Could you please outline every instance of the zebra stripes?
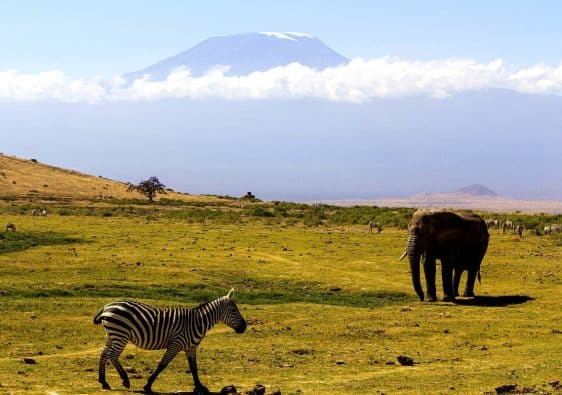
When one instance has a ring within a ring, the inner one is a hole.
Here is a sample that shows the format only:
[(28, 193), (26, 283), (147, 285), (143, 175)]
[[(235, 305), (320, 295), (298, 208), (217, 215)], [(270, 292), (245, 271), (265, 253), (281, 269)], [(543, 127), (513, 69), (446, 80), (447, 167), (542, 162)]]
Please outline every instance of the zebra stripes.
[(94, 324), (103, 324), (107, 337), (107, 342), (100, 355), (99, 370), (99, 381), (104, 389), (111, 389), (105, 378), (105, 369), (108, 360), (113, 364), (120, 376), (126, 389), (130, 387), (129, 378), (118, 359), (125, 346), (130, 342), (143, 349), (152, 350), (167, 349), (157, 368), (149, 378), (144, 388), (144, 392), (152, 392), (151, 387), (158, 375), (179, 352), (185, 351), (195, 385), (195, 393), (208, 393), (208, 389), (199, 382), (196, 361), (196, 348), (200, 343), (208, 330), (220, 321), (231, 327), (238, 333), (243, 333), (246, 328), (246, 322), (232, 299), (233, 289), (227, 295), (192, 309), (177, 307), (165, 308), (151, 306), (143, 303), (130, 300), (117, 301), (106, 305), (94, 316)]

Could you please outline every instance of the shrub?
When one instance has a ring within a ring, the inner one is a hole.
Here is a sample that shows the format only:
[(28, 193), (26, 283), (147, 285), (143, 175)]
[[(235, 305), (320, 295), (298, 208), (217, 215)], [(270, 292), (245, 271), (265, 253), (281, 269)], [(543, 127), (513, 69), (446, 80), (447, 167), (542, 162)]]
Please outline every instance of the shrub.
[(250, 213), (250, 215), (251, 215), (255, 217), (274, 217), (275, 215), (274, 213), (262, 207), (254, 207)]

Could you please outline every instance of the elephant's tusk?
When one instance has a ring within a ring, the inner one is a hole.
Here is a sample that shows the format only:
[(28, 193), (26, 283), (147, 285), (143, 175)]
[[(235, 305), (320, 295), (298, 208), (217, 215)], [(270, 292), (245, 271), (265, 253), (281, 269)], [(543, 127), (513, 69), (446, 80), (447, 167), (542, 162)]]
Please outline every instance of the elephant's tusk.
[(405, 250), (403, 254), (400, 256), (399, 260), (402, 260), (407, 254), (407, 250)]

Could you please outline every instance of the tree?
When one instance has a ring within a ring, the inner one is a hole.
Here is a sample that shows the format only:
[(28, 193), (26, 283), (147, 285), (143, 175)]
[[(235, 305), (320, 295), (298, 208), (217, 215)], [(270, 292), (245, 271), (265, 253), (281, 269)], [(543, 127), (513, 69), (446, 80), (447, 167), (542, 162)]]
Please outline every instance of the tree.
[(128, 184), (127, 192), (131, 192), (136, 190), (144, 195), (152, 202), (154, 197), (155, 197), (156, 193), (165, 193), (165, 185), (161, 183), (157, 177), (153, 176), (146, 180), (142, 181), (137, 185), (132, 184)]

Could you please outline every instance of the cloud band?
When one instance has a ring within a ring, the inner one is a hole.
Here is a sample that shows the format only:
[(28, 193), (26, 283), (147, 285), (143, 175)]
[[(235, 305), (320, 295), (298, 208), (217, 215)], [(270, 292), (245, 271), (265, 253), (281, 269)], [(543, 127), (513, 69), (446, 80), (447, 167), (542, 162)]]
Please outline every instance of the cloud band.
[(556, 67), (540, 64), (525, 69), (512, 69), (499, 60), (483, 64), (469, 59), (451, 59), (431, 61), (408, 61), (385, 57), (368, 60), (357, 58), (345, 65), (319, 71), (296, 63), (262, 72), (256, 72), (243, 76), (229, 76), (225, 67), (211, 70), (203, 76), (193, 77), (187, 69), (178, 69), (162, 81), (152, 81), (146, 77), (129, 83), (119, 76), (110, 80), (98, 78), (72, 78), (60, 70), (29, 74), (13, 70), (0, 72), (0, 102), (39, 102), (44, 101), (101, 103), (119, 101), (123, 102), (149, 101), (176, 98), (200, 99), (215, 98), (238, 100), (249, 100), (291, 98), (317, 98), (335, 101), (360, 103), (376, 98), (395, 98), (413, 96), (444, 98), (459, 92), (480, 90), (490, 88), (503, 88), (525, 93), (562, 95), (562, 64)]

